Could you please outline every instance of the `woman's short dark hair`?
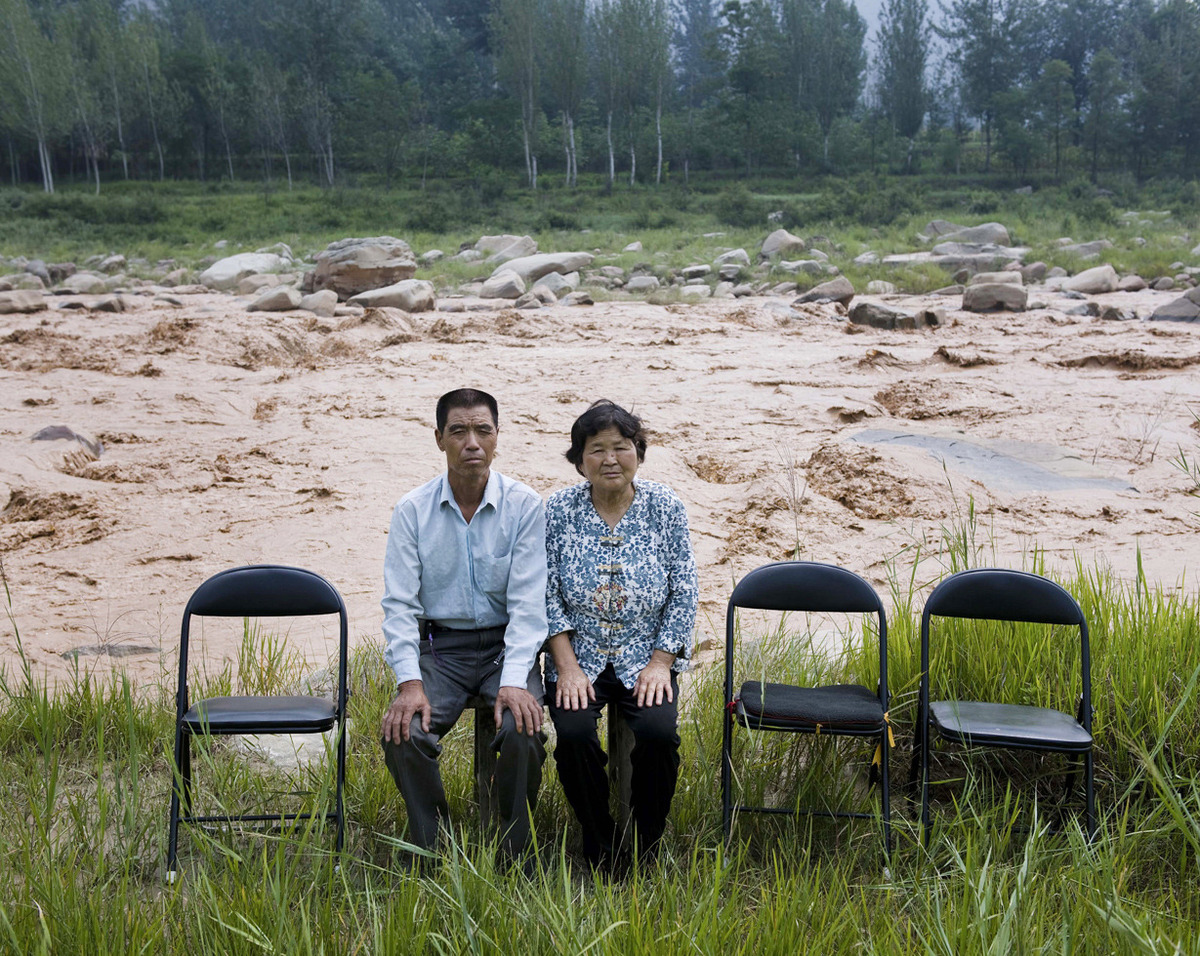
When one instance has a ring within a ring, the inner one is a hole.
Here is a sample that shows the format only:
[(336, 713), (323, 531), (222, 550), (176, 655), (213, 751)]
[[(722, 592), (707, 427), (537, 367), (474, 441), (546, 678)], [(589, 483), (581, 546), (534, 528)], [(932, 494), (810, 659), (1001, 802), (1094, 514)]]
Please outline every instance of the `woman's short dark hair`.
[(606, 398), (593, 403), (574, 423), (571, 430), (571, 445), (564, 455), (581, 474), (585, 445), (588, 439), (611, 427), (615, 427), (622, 435), (634, 444), (639, 462), (644, 461), (647, 444), (646, 434), (641, 418)]

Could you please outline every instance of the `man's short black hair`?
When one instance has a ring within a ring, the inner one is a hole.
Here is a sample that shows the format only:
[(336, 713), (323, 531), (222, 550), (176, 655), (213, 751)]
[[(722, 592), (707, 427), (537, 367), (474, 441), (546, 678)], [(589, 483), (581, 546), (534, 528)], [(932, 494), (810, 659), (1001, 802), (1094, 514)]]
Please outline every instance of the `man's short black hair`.
[(615, 427), (620, 433), (634, 444), (639, 462), (644, 461), (647, 444), (646, 434), (641, 418), (606, 398), (593, 403), (574, 423), (571, 430), (571, 445), (564, 455), (581, 475), (584, 447), (588, 439), (611, 427)]
[(493, 420), (493, 425), (498, 429), (498, 405), (496, 399), (490, 394), (476, 388), (459, 388), (446, 393), (439, 398), (436, 408), (436, 427), (438, 432), (444, 431), (449, 414), (452, 409), (459, 408), (467, 409), (483, 406), (487, 407)]

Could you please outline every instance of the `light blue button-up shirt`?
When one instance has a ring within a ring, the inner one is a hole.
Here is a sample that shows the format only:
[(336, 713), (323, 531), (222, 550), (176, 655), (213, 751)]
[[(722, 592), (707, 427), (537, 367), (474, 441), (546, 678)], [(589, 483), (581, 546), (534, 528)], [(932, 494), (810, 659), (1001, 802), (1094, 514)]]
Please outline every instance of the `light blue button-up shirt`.
[(469, 523), (465, 521), (444, 473), (404, 496), (393, 510), (384, 564), (383, 630), (386, 660), (400, 682), (419, 679), (420, 620), (431, 620), (450, 628), (481, 629), (507, 625), (501, 686), (525, 687), (536, 655), (547, 636), (545, 596), (546, 582), (545, 517), (543, 501), (533, 489), (492, 470), (481, 503)]

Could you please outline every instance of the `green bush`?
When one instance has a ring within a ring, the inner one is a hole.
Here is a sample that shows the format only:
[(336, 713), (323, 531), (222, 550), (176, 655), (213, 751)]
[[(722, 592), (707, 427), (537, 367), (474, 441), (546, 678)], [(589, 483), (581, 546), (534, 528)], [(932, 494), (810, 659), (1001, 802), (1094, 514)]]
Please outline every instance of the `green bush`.
[(747, 187), (742, 183), (738, 183), (721, 192), (713, 206), (713, 213), (722, 224), (739, 228), (750, 228), (763, 225), (766, 220), (767, 211), (763, 202), (752, 195)]

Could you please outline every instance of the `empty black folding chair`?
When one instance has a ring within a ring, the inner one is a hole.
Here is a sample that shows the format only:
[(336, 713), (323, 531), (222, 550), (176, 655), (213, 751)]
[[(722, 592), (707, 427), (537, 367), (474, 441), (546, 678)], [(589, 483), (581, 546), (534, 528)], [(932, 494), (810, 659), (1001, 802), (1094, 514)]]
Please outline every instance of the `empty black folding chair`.
[[(336, 823), (336, 849), (341, 852), (344, 834), (343, 789), (345, 774), (348, 621), (345, 605), (338, 591), (321, 576), (303, 569), (269, 564), (228, 569), (211, 577), (193, 593), (184, 611), (180, 640), (175, 739), (175, 782), (171, 795), (167, 869), (168, 880), (175, 878), (179, 823), (199, 824), (241, 821), (275, 825), (318, 817)], [(339, 617), (339, 650), (336, 700), (307, 696), (244, 696), (214, 697), (190, 705), (187, 676), (190, 625), (193, 616), (248, 618), (335, 615)], [(191, 813), (191, 747), (192, 737), (251, 734), (320, 734), (337, 727), (335, 809), (331, 812), (202, 816)]]
[[(735, 723), (752, 730), (877, 738), (880, 761), (881, 800), (885, 853), (890, 850), (889, 749), (886, 618), (882, 603), (872, 586), (851, 571), (825, 563), (790, 561), (764, 565), (747, 574), (734, 589), (727, 607), (724, 734), (722, 756), (722, 791), (723, 833), (728, 841), (734, 811), (766, 813), (805, 814), (836, 817), (870, 818), (872, 814), (814, 809), (735, 805), (732, 796), (732, 742)], [(876, 615), (879, 651), (879, 678), (876, 692), (860, 685), (806, 687), (748, 680), (734, 694), (735, 618), (737, 608), (782, 611), (817, 612)]]
[[(933, 590), (924, 607), (921, 628), (921, 680), (917, 729), (923, 839), (928, 844), (930, 815), (929, 800), (929, 771), (931, 734), (962, 745), (1064, 753), (1081, 757), (1084, 771), (1087, 833), (1091, 838), (1096, 830), (1091, 723), (1090, 655), (1087, 623), (1077, 601), (1060, 585), (1033, 573), (1003, 569), (972, 569), (950, 575)], [(1078, 629), (1081, 660), (1081, 687), (1078, 716), (1045, 707), (1017, 704), (956, 700), (930, 701), (930, 623), (932, 617), (942, 617), (1068, 626)]]

